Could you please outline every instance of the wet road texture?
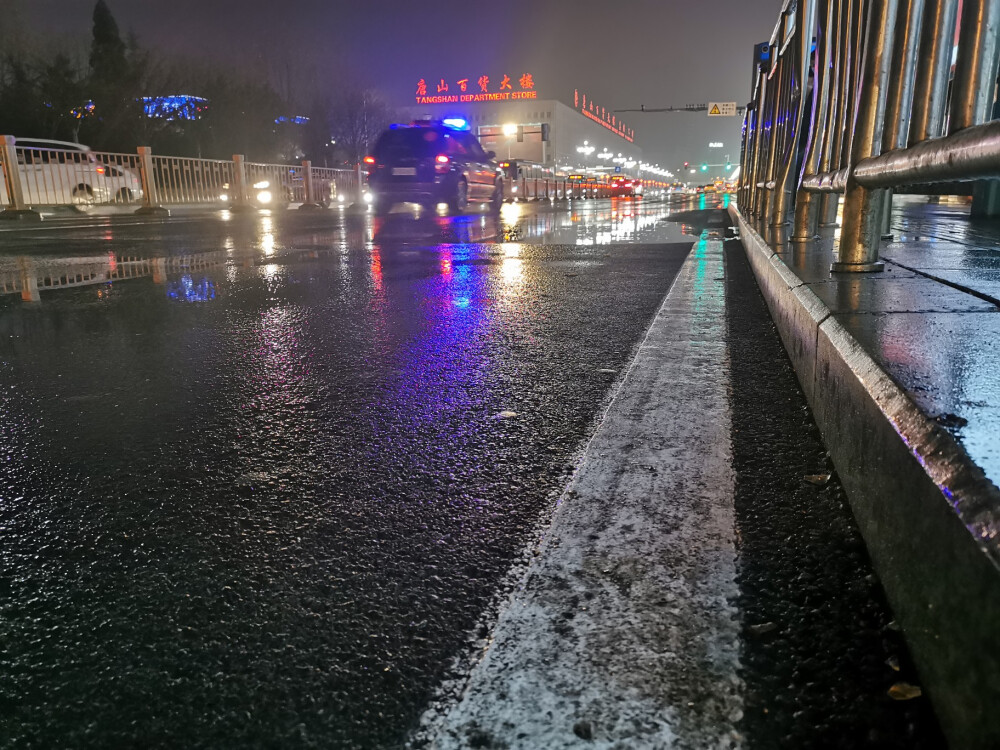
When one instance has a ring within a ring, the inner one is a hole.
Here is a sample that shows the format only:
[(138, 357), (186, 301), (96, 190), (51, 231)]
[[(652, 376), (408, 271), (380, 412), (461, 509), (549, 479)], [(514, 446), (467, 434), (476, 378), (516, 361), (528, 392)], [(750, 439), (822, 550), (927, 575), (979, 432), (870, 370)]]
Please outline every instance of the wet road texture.
[[(4, 747), (400, 747), (442, 685), (461, 677), (500, 602), (533, 548), (607, 401), (699, 231), (664, 221), (671, 204), (595, 201), (574, 207), (506, 206), (501, 217), (342, 217), (332, 213), (173, 218), (165, 223), (63, 219), (0, 236), (0, 370), (0, 744)], [(938, 747), (925, 699), (893, 704), (885, 692), (908, 663), (835, 480), (822, 489), (803, 485), (801, 476), (825, 470), (823, 450), (747, 269), (730, 242), (726, 272), (741, 307), (730, 315), (737, 495), (746, 640), (746, 737), (750, 747)], [(22, 302), (27, 277), (44, 279), (37, 302)]]

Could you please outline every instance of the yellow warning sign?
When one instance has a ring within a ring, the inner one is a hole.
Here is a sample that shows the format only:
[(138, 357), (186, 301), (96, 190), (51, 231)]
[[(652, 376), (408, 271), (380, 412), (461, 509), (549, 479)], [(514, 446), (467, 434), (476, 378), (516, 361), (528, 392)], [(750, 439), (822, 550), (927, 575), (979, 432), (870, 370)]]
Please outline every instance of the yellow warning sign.
[(731, 117), (736, 116), (737, 112), (736, 102), (709, 102), (707, 105), (707, 113), (709, 117)]

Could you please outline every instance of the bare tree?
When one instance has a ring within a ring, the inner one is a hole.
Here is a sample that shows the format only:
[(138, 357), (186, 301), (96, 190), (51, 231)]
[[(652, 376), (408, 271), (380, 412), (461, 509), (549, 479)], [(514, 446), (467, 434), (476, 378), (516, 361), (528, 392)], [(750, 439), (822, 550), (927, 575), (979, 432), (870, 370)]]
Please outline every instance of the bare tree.
[(344, 91), (333, 100), (329, 117), (330, 133), (345, 161), (357, 164), (369, 152), (378, 136), (395, 118), (396, 113), (374, 89), (362, 88), (352, 88)]

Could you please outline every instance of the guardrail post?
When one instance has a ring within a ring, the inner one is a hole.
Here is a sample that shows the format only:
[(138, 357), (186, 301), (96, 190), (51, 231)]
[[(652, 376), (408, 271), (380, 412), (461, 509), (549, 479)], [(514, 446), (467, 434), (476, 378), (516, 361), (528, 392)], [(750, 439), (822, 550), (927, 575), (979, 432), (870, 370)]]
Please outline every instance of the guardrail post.
[(232, 194), (229, 209), (232, 211), (252, 211), (253, 207), (250, 203), (250, 193), (247, 189), (247, 170), (245, 157), (241, 154), (233, 154), (233, 177)]
[[(834, 1), (835, 9), (835, 23), (831, 28), (829, 44), (832, 67), (829, 72), (830, 94), (818, 170), (820, 174), (829, 172), (837, 162), (834, 152), (838, 139), (838, 125), (842, 99), (845, 95), (842, 86), (842, 70), (844, 63), (841, 50), (845, 26), (848, 22), (847, 9), (844, 2)], [(839, 195), (826, 193), (820, 197), (818, 212), (818, 227), (836, 226), (839, 203)]]
[(958, 0), (928, 0), (924, 10), (919, 45), (919, 56), (915, 80), (910, 130), (908, 138), (909, 146), (930, 138), (942, 136), (948, 84), (951, 70), (951, 58), (958, 4)]
[[(817, 46), (813, 63), (813, 79), (812, 110), (810, 121), (810, 134), (802, 172), (802, 178), (818, 173), (822, 149), (822, 143), (830, 93), (830, 45), (833, 20), (835, 16), (833, 0), (821, 0), (820, 7), (817, 12), (822, 15), (821, 32), (817, 34)], [(792, 241), (806, 241), (815, 235), (820, 197), (803, 189), (800, 184), (795, 201), (795, 212), (792, 237)]]
[(256, 209), (250, 204), (244, 155), (237, 154), (233, 156), (233, 181), (232, 198), (230, 208), (231, 211), (242, 212), (248, 212)]
[[(924, 0), (899, 0), (894, 44), (886, 102), (885, 127), (882, 142), (882, 152), (905, 148), (907, 144), (914, 93), (914, 82), (917, 60), (917, 49), (923, 17)], [(891, 240), (892, 190), (886, 190), (883, 199), (881, 226), (881, 239)]]
[(955, 67), (948, 132), (952, 134), (960, 130), (985, 122), (993, 103), (997, 77), (997, 38), (1000, 21), (1000, 0), (963, 0), (958, 51)]
[(363, 173), (361, 162), (356, 165), (357, 193), (357, 205), (363, 209), (365, 205), (364, 195), (365, 197)]
[(40, 221), (41, 217), (39, 213), (28, 208), (25, 201), (22, 186), (15, 145), (15, 137), (7, 135), (2, 137), (0, 144), (0, 162), (2, 162), (2, 175), (6, 188), (9, 204), (0, 214), (0, 219), (7, 220), (19, 220)]
[(304, 193), (304, 201), (298, 208), (308, 210), (323, 208), (316, 199), (311, 160), (303, 160), (302, 166)]
[[(806, 94), (809, 78), (809, 66), (814, 31), (816, 27), (817, 0), (800, 0), (795, 21), (794, 63), (789, 72), (788, 83), (789, 89), (788, 108), (784, 114), (788, 121), (785, 148), (784, 160), (775, 179), (774, 192), (774, 210), (771, 220), (771, 227), (783, 226), (788, 220), (788, 198), (795, 188), (793, 180), (798, 162), (799, 142), (801, 138), (802, 126), (805, 121)], [(814, 101), (818, 101), (818, 93), (813, 92)], [(820, 81), (816, 77), (813, 87)]]
[(788, 221), (788, 199), (794, 188), (794, 178), (798, 161), (798, 148), (802, 126), (805, 119), (806, 92), (809, 74), (811, 52), (817, 13), (817, 0), (800, 0), (796, 19), (795, 38), (793, 42), (793, 63), (790, 67), (788, 78), (788, 105), (785, 111), (786, 125), (785, 152), (775, 179), (771, 223), (772, 227), (782, 226)]
[(880, 154), (883, 134), (887, 85), (891, 63), (897, 4), (897, 0), (871, 0), (868, 30), (862, 75), (860, 80), (861, 98), (858, 104), (849, 160), (842, 229), (837, 261), (831, 266), (833, 272), (871, 272), (883, 270), (884, 264), (877, 261), (882, 222), (881, 200), (885, 190), (869, 190), (857, 184), (852, 171), (859, 161)]
[[(846, 166), (850, 158), (851, 136), (855, 119), (854, 107), (858, 69), (860, 64), (860, 40), (863, 36), (862, 27), (864, 4), (861, 0), (843, 0), (839, 20), (839, 36), (837, 57), (839, 61), (837, 86), (838, 96), (836, 110), (833, 114), (828, 169), (834, 172)], [(836, 226), (840, 197), (836, 193), (825, 196), (820, 211), (820, 227)]]
[(138, 147), (137, 151), (139, 158), (140, 175), (143, 194), (143, 205), (134, 212), (137, 215), (152, 215), (169, 216), (169, 211), (160, 205), (159, 194), (156, 186), (151, 147)]

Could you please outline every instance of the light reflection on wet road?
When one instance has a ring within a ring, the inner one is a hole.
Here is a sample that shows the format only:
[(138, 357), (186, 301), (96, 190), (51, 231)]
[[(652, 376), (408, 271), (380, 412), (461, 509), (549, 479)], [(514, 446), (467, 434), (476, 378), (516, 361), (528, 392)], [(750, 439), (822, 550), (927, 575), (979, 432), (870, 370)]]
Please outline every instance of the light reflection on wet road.
[(9, 746), (253, 745), (364, 747), (396, 745), (416, 719), (549, 510), (612, 385), (658, 307), (691, 243), (677, 225), (661, 222), (667, 204), (595, 201), (577, 207), (507, 206), (502, 221), (474, 215), (453, 219), (392, 216), (381, 222), (330, 213), (94, 224), (63, 222), (0, 235), (0, 618), (0, 721)]

